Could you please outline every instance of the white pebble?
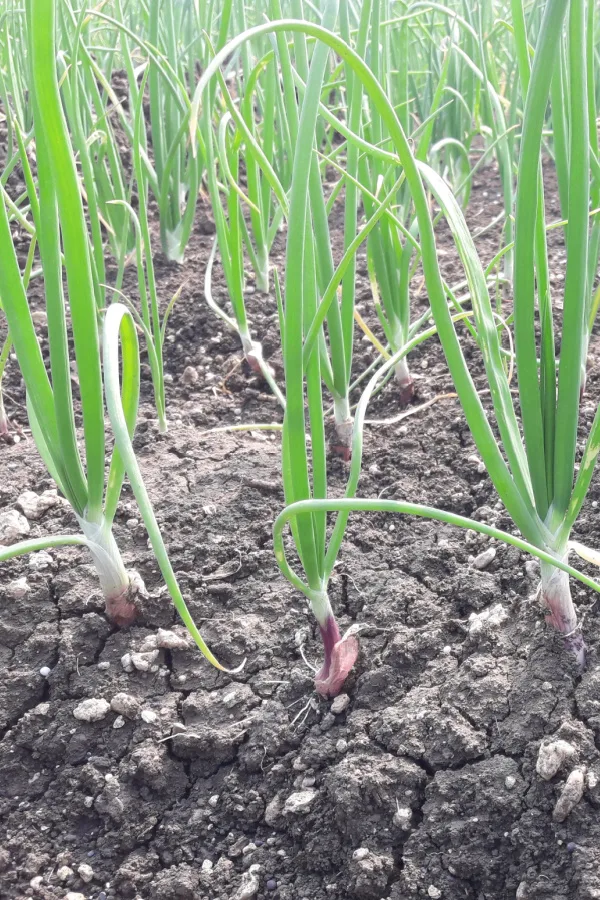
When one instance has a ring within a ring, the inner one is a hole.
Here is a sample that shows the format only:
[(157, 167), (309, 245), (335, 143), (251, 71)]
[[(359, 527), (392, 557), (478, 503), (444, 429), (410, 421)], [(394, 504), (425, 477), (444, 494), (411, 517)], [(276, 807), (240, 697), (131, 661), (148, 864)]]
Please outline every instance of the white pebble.
[(0, 545), (9, 545), (28, 535), (30, 531), (29, 523), (25, 517), (16, 510), (8, 510), (0, 514)]
[(133, 696), (124, 692), (119, 692), (111, 699), (111, 709), (119, 715), (127, 718), (134, 719), (137, 715), (140, 708), (140, 704), (137, 699)]
[(41, 551), (31, 554), (28, 564), (29, 568), (35, 571), (46, 569), (51, 566), (53, 561), (51, 555), (45, 551)]
[(46, 678), (51, 674), (51, 670), (48, 666), (44, 666), (40, 668), (39, 673), (42, 677)]
[(536, 772), (543, 780), (549, 780), (553, 778), (566, 761), (570, 760), (575, 756), (576, 752), (575, 748), (570, 744), (562, 739), (541, 744), (536, 763)]
[(560, 796), (555, 806), (552, 817), (555, 822), (563, 822), (582, 798), (585, 785), (585, 768), (579, 767), (573, 770), (568, 777)]
[(148, 724), (154, 724), (158, 719), (157, 713), (152, 710), (148, 709), (144, 709), (141, 713), (142, 720)]
[(16, 504), (26, 517), (27, 519), (34, 520), (40, 519), (46, 511), (59, 503), (59, 499), (56, 489), (44, 491), (41, 496), (32, 491), (25, 491), (17, 499)]
[(508, 618), (508, 614), (505, 608), (499, 603), (479, 613), (472, 613), (469, 617), (469, 634), (476, 634), (484, 630), (500, 627)]
[(147, 672), (152, 670), (152, 666), (156, 661), (159, 655), (159, 650), (153, 650), (149, 652), (131, 653), (131, 663), (135, 669), (141, 672)]
[(344, 712), (348, 706), (350, 702), (350, 698), (347, 694), (343, 693), (335, 697), (331, 705), (330, 712), (335, 715), (338, 715)]
[(250, 900), (250, 898), (255, 897), (259, 890), (260, 884), (258, 875), (261, 869), (261, 865), (255, 864), (250, 866), (248, 870), (242, 874), (241, 883), (232, 900)]
[(58, 879), (62, 881), (66, 881), (69, 877), (73, 875), (73, 869), (66, 865), (62, 865), (64, 866), (59, 867), (56, 873)]
[(159, 628), (156, 637), (158, 647), (163, 649), (176, 650), (185, 650), (190, 648), (192, 642), (188, 633), (180, 634), (174, 631)]
[(89, 883), (93, 880), (94, 874), (92, 867), (84, 863), (79, 866), (77, 871), (80, 877), (85, 883)]
[(110, 709), (110, 704), (103, 698), (92, 698), (83, 701), (73, 710), (73, 714), (76, 719), (87, 722), (93, 722), (102, 720), (107, 714)]
[(133, 666), (131, 653), (125, 653), (121, 658), (121, 664), (123, 669), (128, 673), (133, 672)]
[(308, 789), (301, 791), (292, 793), (285, 801), (284, 810), (284, 814), (304, 814), (308, 813), (310, 807), (315, 799), (317, 791)]
[(31, 589), (27, 579), (23, 576), (9, 583), (6, 588), (6, 594), (8, 599), (17, 601), (22, 599), (29, 593)]
[(486, 569), (496, 557), (496, 550), (494, 547), (490, 547), (476, 556), (472, 563), (473, 568), (480, 570)]

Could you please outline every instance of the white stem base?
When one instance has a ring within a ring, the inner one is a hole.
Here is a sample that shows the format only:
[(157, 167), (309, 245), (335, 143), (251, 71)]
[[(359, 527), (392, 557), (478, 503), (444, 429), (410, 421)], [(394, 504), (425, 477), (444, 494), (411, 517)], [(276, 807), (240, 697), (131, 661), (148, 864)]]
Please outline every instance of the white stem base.
[(78, 517), (79, 524), (88, 543), (94, 562), (106, 604), (106, 612), (111, 621), (120, 626), (131, 624), (136, 618), (137, 612), (132, 598), (139, 591), (139, 587), (126, 569), (111, 529), (106, 521), (92, 522)]
[(406, 358), (402, 358), (394, 368), (395, 378), (400, 387), (400, 401), (403, 406), (408, 405), (414, 395), (414, 382), (409, 370), (408, 364)]
[(573, 602), (570, 589), (569, 576), (564, 572), (542, 561), (541, 566), (542, 581), (541, 585), (542, 599), (549, 612), (546, 620), (559, 632), (565, 636), (566, 645), (574, 654), (579, 664), (583, 668), (585, 661), (585, 646), (578, 622), (577, 615)]
[(350, 411), (348, 396), (340, 398), (334, 398), (334, 411), (336, 431), (340, 442), (340, 446), (349, 451), (352, 445), (353, 421)]

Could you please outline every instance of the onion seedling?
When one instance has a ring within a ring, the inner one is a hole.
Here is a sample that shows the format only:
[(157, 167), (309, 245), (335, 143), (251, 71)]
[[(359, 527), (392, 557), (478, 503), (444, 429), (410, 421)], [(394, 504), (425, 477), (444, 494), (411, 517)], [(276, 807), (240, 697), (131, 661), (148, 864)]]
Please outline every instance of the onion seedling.
[[(416, 159), (400, 122), (384, 91), (363, 60), (341, 39), (322, 26), (285, 20), (258, 27), (229, 43), (227, 53), (248, 38), (268, 30), (301, 32), (318, 38), (311, 66), (312, 85), (307, 84), (301, 122), (312, 139), (325, 58), (321, 42), (351, 65), (383, 121), (400, 160), (415, 206), (424, 274), (434, 321), (468, 424), (484, 464), (508, 512), (526, 542), (542, 559), (542, 594), (550, 623), (560, 632), (581, 666), (584, 660), (584, 645), (565, 573), (574, 574), (566, 563), (570, 534), (586, 494), (600, 447), (600, 412), (596, 415), (577, 476), (574, 480), (579, 396), (579, 369), (586, 297), (589, 195), (589, 167), (584, 0), (572, 0), (569, 11), (569, 95), (573, 125), (570, 136), (569, 215), (563, 333), (556, 391), (554, 356), (547, 357), (549, 316), (542, 319), (540, 376), (535, 335), (535, 255), (538, 173), (543, 127), (552, 74), (552, 61), (560, 49), (567, 0), (550, 0), (545, 8), (526, 97), (520, 156), (515, 221), (515, 261), (514, 290), (516, 357), (525, 444), (521, 437), (484, 272), (458, 202), (438, 173)], [(286, 311), (284, 354), (286, 369), (286, 410), (283, 451), (287, 503), (298, 503), (291, 530), (306, 574), (310, 599), (325, 640), (326, 662), (316, 683), (326, 694), (337, 690), (357, 653), (353, 636), (348, 645), (339, 637), (323, 580), (330, 551), (325, 552), (326, 494), (319, 355), (313, 352), (303, 366), (298, 351), (303, 319), (315, 308), (316, 287), (310, 264), (312, 244), (307, 229), (309, 160), (296, 153), (291, 196), (286, 273)], [(495, 436), (469, 371), (446, 298), (446, 289), (440, 273), (431, 214), (424, 181), (448, 220), (467, 277), (499, 438)], [(312, 489), (304, 431), (304, 371), (312, 440)], [(201, 78), (193, 103), (196, 115), (204, 85)], [(221, 63), (224, 51), (210, 65)]]
[[(63, 544), (81, 544), (90, 548), (106, 601), (107, 616), (120, 625), (132, 622), (136, 613), (133, 597), (137, 585), (125, 568), (111, 529), (123, 481), (124, 469), (118, 449), (112, 453), (108, 478), (105, 484), (106, 439), (105, 434), (103, 388), (99, 346), (98, 313), (92, 271), (91, 248), (84, 215), (74, 154), (70, 143), (57, 80), (55, 46), (55, 1), (49, 0), (27, 0), (28, 49), (33, 76), (31, 85), (39, 197), (30, 185), (30, 204), (41, 258), (48, 325), (50, 379), (35, 332), (27, 297), (28, 272), (22, 275), (12, 239), (5, 202), (0, 203), (0, 241), (3, 263), (0, 267), (0, 296), (26, 389), (28, 414), (33, 436), (44, 463), (74, 511), (83, 534), (41, 538), (16, 544), (0, 550), (0, 561), (30, 551)], [(138, 362), (129, 355), (123, 359), (123, 403), (129, 430), (134, 431), (139, 393)], [(63, 285), (63, 258), (81, 406), (85, 469), (79, 452), (75, 404), (71, 384), (72, 375), (67, 326), (67, 307)]]
[(245, 660), (235, 670), (229, 670), (222, 666), (207, 646), (192, 617), (183, 597), (169, 558), (139, 467), (131, 441), (131, 430), (128, 412), (123, 402), (125, 394), (120, 376), (119, 346), (121, 350), (123, 374), (128, 360), (134, 371), (130, 378), (139, 381), (139, 351), (134, 317), (124, 304), (115, 303), (107, 310), (102, 337), (102, 349), (107, 407), (117, 447), (149, 536), (151, 546), (176, 609), (187, 629), (205, 658), (219, 670), (234, 675), (244, 667)]

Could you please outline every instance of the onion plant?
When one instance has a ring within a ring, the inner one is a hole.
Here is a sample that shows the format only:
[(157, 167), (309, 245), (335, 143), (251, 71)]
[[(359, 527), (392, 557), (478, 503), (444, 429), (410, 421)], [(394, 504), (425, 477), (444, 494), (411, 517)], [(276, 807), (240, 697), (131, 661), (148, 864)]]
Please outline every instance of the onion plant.
[(92, 261), (98, 305), (103, 306), (104, 300), (101, 285), (105, 282), (104, 243), (106, 237), (114, 255), (118, 256), (122, 248), (129, 251), (132, 246), (132, 231), (124, 210), (118, 201), (126, 201), (129, 195), (128, 180), (112, 121), (118, 121), (118, 104), (110, 86), (111, 66), (106, 73), (102, 71), (89, 48), (91, 41), (91, 21), (86, 9), (82, 8), (77, 15), (66, 2), (61, 8), (61, 34), (69, 43), (68, 50), (59, 52), (59, 78), (70, 134), (82, 173), (81, 186), (89, 212), (90, 232), (93, 248)]
[[(54, 0), (30, 0), (26, 3), (28, 48), (33, 76), (31, 87), (38, 177), (37, 193), (30, 184), (31, 212), (40, 253), (48, 325), (49, 373), (34, 328), (27, 294), (28, 272), (21, 273), (12, 239), (5, 201), (0, 204), (0, 241), (3, 263), (0, 267), (0, 296), (26, 389), (28, 416), (34, 440), (45, 464), (76, 515), (82, 534), (40, 538), (1, 549), (0, 561), (26, 552), (63, 544), (84, 544), (90, 549), (106, 601), (107, 615), (118, 624), (129, 624), (135, 617), (134, 595), (137, 582), (126, 569), (111, 530), (124, 477), (124, 465), (117, 449), (111, 453), (109, 473), (105, 480), (106, 442), (102, 375), (99, 348), (99, 316), (94, 287), (92, 252), (85, 220), (75, 161), (61, 102), (56, 69)], [(139, 392), (136, 361), (129, 355), (123, 358), (123, 404), (129, 430), (134, 431)], [(77, 437), (78, 407), (72, 392), (72, 361), (76, 366), (83, 432), (84, 466)], [(62, 280), (65, 271), (74, 358), (69, 349), (67, 302)]]
[(115, 303), (107, 310), (102, 337), (102, 352), (105, 381), (106, 403), (120, 459), (126, 472), (149, 536), (150, 544), (176, 609), (197, 646), (208, 661), (219, 670), (232, 674), (241, 670), (245, 662), (241, 663), (237, 669), (229, 670), (222, 666), (207, 646), (189, 611), (174, 573), (142, 476), (132, 444), (132, 432), (125, 400), (125, 378), (135, 382), (139, 381), (139, 354), (135, 318), (125, 305)]
[[(600, 413), (596, 415), (578, 472), (575, 465), (579, 395), (579, 373), (586, 308), (590, 166), (586, 69), (585, 3), (581, 0), (549, 0), (545, 8), (529, 79), (522, 86), (526, 97), (519, 162), (515, 223), (514, 311), (522, 438), (502, 354), (485, 273), (457, 200), (441, 177), (425, 163), (416, 159), (401, 123), (381, 85), (361, 57), (327, 27), (287, 19), (257, 27), (231, 41), (213, 61), (198, 86), (193, 108), (196, 115), (208, 76), (238, 44), (266, 31), (302, 33), (316, 38), (299, 125), (299, 143), (309, 146), (314, 134), (321, 85), (329, 47), (350, 66), (360, 80), (370, 104), (378, 111), (399, 158), (415, 208), (423, 268), (434, 321), (473, 439), (501, 499), (524, 540), (494, 533), (542, 559), (541, 595), (551, 623), (562, 634), (580, 666), (584, 661), (584, 645), (566, 576), (576, 574), (565, 561), (571, 548), (590, 558), (593, 554), (568, 539), (585, 497), (600, 447)], [(286, 370), (286, 408), (283, 439), (283, 474), (288, 508), (276, 529), (276, 555), (287, 576), (308, 596), (320, 627), (326, 659), (316, 678), (317, 689), (327, 695), (338, 691), (358, 653), (354, 634), (341, 637), (327, 595), (327, 583), (351, 508), (384, 508), (385, 501), (355, 500), (357, 473), (349, 480), (347, 501), (328, 501), (323, 424), (322, 381), (317, 341), (308, 344), (305, 322), (324, 321), (323, 300), (319, 302), (310, 229), (310, 158), (298, 152), (294, 159), (286, 265), (284, 359)], [(541, 336), (536, 346), (536, 269), (543, 274), (546, 228), (536, 228), (540, 184), (538, 177), (543, 130), (553, 68), (552, 64), (561, 46), (566, 18), (568, 30), (569, 100), (572, 119), (570, 134), (570, 165), (566, 279), (560, 360), (555, 361), (553, 325), (548, 291), (538, 297)], [(451, 315), (439, 265), (427, 190), (433, 194), (450, 227), (465, 270), (497, 428), (495, 434), (472, 379), (457, 332), (457, 322), (465, 314)], [(285, 521), (290, 520), (292, 535), (307, 579), (303, 583), (285, 564), (279, 535)], [(443, 512), (420, 508), (420, 513), (487, 533), (485, 526)], [(326, 545), (326, 511), (339, 510), (331, 546)], [(327, 25), (335, 14), (334, 2), (327, 5), (322, 25)], [(419, 512), (414, 506), (399, 504), (394, 511)], [(310, 460), (305, 432), (307, 422), (311, 438)], [(594, 581), (578, 574), (581, 581), (597, 589)]]
[[(158, 196), (163, 250), (170, 259), (181, 261), (193, 225), (201, 174), (202, 158), (191, 153), (182, 139), (186, 110), (161, 81), (163, 77), (159, 68), (151, 63), (149, 76), (150, 120), (155, 171), (160, 192)], [(182, 52), (181, 41), (195, 28), (194, 5), (152, 2), (149, 6), (149, 43), (160, 51), (178, 77), (179, 83), (184, 85), (187, 78), (194, 76), (187, 68), (187, 56)]]
[[(205, 278), (205, 297), (210, 307), (228, 327), (239, 335), (245, 357), (251, 369), (264, 377), (282, 406), (286, 403), (275, 380), (273, 371), (264, 359), (260, 342), (252, 337), (245, 301), (246, 279), (244, 267), (244, 237), (248, 234), (243, 213), (244, 205), (252, 203), (238, 186), (240, 159), (240, 149), (234, 135), (228, 135), (228, 124), (232, 118), (227, 112), (220, 122), (218, 140), (218, 155), (216, 154), (213, 127), (210, 114), (203, 116), (203, 130), (207, 169), (207, 181), (211, 198), (216, 230), (216, 238), (208, 263)], [(219, 306), (214, 297), (212, 287), (213, 266), (217, 245), (220, 252), (220, 257), (233, 313), (233, 318)], [(223, 173), (223, 178), (219, 181), (218, 170)], [(222, 191), (225, 195), (224, 209), (222, 203)], [(254, 206), (254, 211), (259, 212), (258, 207)]]

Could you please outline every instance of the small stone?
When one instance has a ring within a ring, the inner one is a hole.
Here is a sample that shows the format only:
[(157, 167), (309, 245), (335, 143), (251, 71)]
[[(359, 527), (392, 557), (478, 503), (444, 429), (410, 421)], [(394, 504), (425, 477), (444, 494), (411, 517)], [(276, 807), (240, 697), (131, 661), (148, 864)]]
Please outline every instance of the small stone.
[(141, 717), (144, 722), (148, 724), (154, 724), (158, 719), (158, 715), (152, 710), (148, 709), (144, 709), (141, 713)]
[(26, 577), (23, 576), (9, 583), (6, 588), (6, 594), (8, 599), (16, 601), (22, 600), (30, 591), (31, 589)]
[(555, 822), (563, 822), (582, 798), (585, 784), (585, 768), (579, 767), (573, 770), (568, 777), (560, 796), (555, 806), (552, 817)]
[(272, 878), (267, 880), (266, 885), (267, 890), (272, 891), (276, 890), (277, 888), (277, 881)]
[(50, 567), (53, 561), (51, 555), (45, 551), (41, 551), (31, 554), (28, 564), (29, 568), (35, 571), (40, 571)]
[(213, 862), (209, 859), (205, 859), (202, 864), (201, 869), (201, 870), (204, 874), (208, 874), (212, 872), (213, 866)]
[(317, 794), (315, 790), (308, 789), (292, 793), (286, 800), (284, 806), (284, 815), (299, 814), (307, 814)]
[(217, 794), (213, 794), (215, 795), (211, 795), (208, 801), (209, 806), (214, 809), (218, 806), (219, 800), (219, 795)]
[(34, 877), (30, 880), (29, 885), (34, 891), (38, 890), (41, 886), (43, 882), (43, 876), (39, 875)]
[(158, 648), (173, 650), (185, 650), (190, 648), (192, 643), (189, 634), (180, 634), (174, 631), (159, 628), (156, 637)]
[(353, 853), (352, 857), (354, 861), (360, 861), (364, 859), (369, 856), (370, 851), (366, 848), (362, 847), (356, 849)]
[(199, 376), (197, 369), (192, 366), (187, 366), (183, 371), (181, 380), (183, 384), (188, 385), (194, 384), (198, 382)]
[(83, 863), (78, 867), (77, 871), (79, 876), (86, 884), (92, 881), (94, 876), (94, 872), (91, 866), (87, 864)]
[(344, 753), (346, 752), (348, 748), (348, 744), (346, 740), (344, 739), (339, 739), (336, 743), (336, 751), (339, 753)]
[(93, 698), (83, 701), (73, 710), (73, 714), (76, 719), (86, 722), (93, 722), (103, 720), (110, 709), (110, 704), (103, 698)]
[(598, 783), (598, 778), (594, 772), (591, 771), (587, 773), (586, 780), (586, 785), (589, 790), (594, 790)]
[(442, 891), (434, 885), (429, 885), (427, 892), (428, 896), (434, 900), (439, 900), (442, 896)]
[(103, 661), (98, 662), (97, 666), (98, 670), (102, 671), (106, 671), (111, 668), (110, 667), (111, 663), (107, 660)]
[(468, 457), (468, 461), (472, 463), (476, 466), (477, 472), (482, 475), (486, 470), (485, 464), (483, 462), (478, 456), (474, 454)]
[(536, 765), (536, 771), (539, 776), (545, 780), (549, 780), (553, 778), (564, 764), (575, 756), (576, 752), (575, 748), (567, 742), (563, 740), (556, 740), (546, 743), (542, 743), (539, 750)]
[(339, 715), (345, 711), (348, 706), (350, 702), (350, 698), (347, 694), (343, 693), (335, 697), (331, 705), (330, 710), (333, 715)]
[(123, 728), (125, 724), (125, 720), (122, 715), (118, 715), (115, 719), (113, 723), (113, 729), (117, 730)]
[(138, 653), (145, 653), (150, 652), (156, 650), (158, 645), (157, 638), (157, 634), (147, 634), (144, 638), (141, 644), (138, 648)]
[(131, 653), (125, 653), (121, 658), (121, 664), (124, 671), (128, 673), (132, 673), (134, 669), (133, 668), (132, 658)]
[(157, 649), (149, 652), (135, 652), (131, 653), (131, 663), (135, 669), (141, 672), (149, 672), (159, 656), (159, 650)]
[(257, 864), (252, 864), (247, 871), (243, 873), (240, 886), (234, 896), (232, 900), (250, 900), (250, 898), (255, 897), (259, 890), (260, 885), (259, 878), (259, 873), (262, 867)]
[(553, 686), (551, 682), (545, 681), (541, 684), (542, 691), (543, 690), (547, 692), (552, 690)]
[(267, 805), (265, 810), (264, 819), (266, 824), (271, 827), (275, 827), (282, 813), (282, 801), (278, 793)]
[(325, 732), (331, 729), (335, 724), (335, 716), (330, 712), (326, 713), (321, 722), (319, 727), (322, 732)]
[(139, 712), (140, 704), (136, 698), (130, 694), (123, 692), (118, 692), (112, 699), (110, 703), (112, 711), (129, 719), (135, 719)]
[(500, 603), (482, 611), (481, 613), (472, 613), (469, 617), (469, 634), (475, 635), (487, 629), (497, 628), (507, 620), (508, 614), (506, 610)]
[(481, 553), (476, 556), (472, 563), (472, 567), (479, 570), (483, 570), (489, 566), (495, 558), (497, 552), (494, 547), (489, 547)]
[(28, 535), (30, 531), (29, 523), (25, 517), (16, 510), (8, 510), (0, 514), (0, 545), (9, 545)]
[(41, 518), (46, 511), (59, 503), (58, 495), (56, 490), (46, 490), (41, 496), (32, 491), (25, 491), (17, 499), (16, 504), (28, 520), (37, 520)]
[(235, 687), (222, 696), (222, 701), (226, 708), (231, 709), (237, 706), (240, 701), (240, 696), (238, 691)]
[(511, 789), (515, 786), (516, 782), (516, 778), (514, 776), (510, 775), (505, 778), (505, 784), (506, 788), (510, 790)]
[(251, 842), (242, 848), (242, 855), (248, 855), (248, 854), (253, 852), (257, 849), (257, 845), (255, 843)]
[(410, 828), (412, 816), (412, 811), (410, 807), (398, 807), (393, 818), (393, 824), (401, 829), (406, 830)]
[(68, 892), (66, 895), (65, 900), (86, 900), (86, 899), (85, 895), (79, 892)]
[(47, 678), (51, 674), (51, 670), (48, 666), (44, 666), (40, 668), (39, 673), (42, 677)]
[(73, 869), (66, 865), (61, 865), (57, 870), (56, 874), (57, 878), (61, 881), (65, 881), (73, 875)]

